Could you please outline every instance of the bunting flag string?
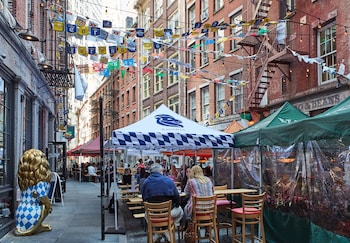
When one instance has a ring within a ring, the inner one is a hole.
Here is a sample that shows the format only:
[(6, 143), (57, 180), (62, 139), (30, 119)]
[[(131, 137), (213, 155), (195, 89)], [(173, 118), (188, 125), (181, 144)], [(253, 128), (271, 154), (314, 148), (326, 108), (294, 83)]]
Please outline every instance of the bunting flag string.
[[(179, 72), (177, 68), (159, 68), (161, 67), (153, 68), (149, 67), (145, 67), (141, 69), (143, 74), (154, 74), (159, 77), (165, 77), (168, 73), (168, 76), (176, 76), (180, 78), (187, 79), (192, 77), (197, 78), (216, 83), (226, 85), (233, 87), (244, 86), (247, 84), (247, 81), (241, 80), (225, 79), (225, 77), (206, 70), (199, 69), (195, 69), (188, 73)], [(92, 71), (97, 72), (102, 76), (109, 77), (112, 70), (118, 69), (122, 70), (125, 77), (126, 70), (121, 68), (128, 68), (137, 66), (134, 59), (128, 59), (120, 60), (118, 59), (109, 61), (105, 60), (105, 62), (95, 63), (92, 64)], [(183, 63), (176, 59), (170, 59), (162, 58), (160, 59), (171, 64), (181, 65), (190, 69), (191, 65), (187, 63)], [(202, 76), (205, 74), (208, 74), (212, 76), (210, 78)], [(138, 72), (131, 69), (127, 71), (134, 73)], [(155, 57), (158, 59), (159, 57)]]
[[(285, 37), (284, 29), (286, 20), (281, 20), (273, 21), (268, 18), (262, 19), (256, 19), (229, 24), (216, 21), (210, 24), (208, 23), (196, 22), (190, 31), (182, 32), (181, 27), (169, 28), (152, 28), (148, 30), (141, 28), (132, 28), (126, 29), (113, 27), (112, 21), (108, 20), (103, 20), (101, 24), (97, 22), (69, 11), (66, 11), (66, 25), (64, 21), (64, 8), (56, 3), (51, 3), (48, 8), (49, 16), (53, 24), (53, 31), (62, 32), (66, 30), (68, 35), (79, 40), (85, 37), (90, 40), (103, 41), (103, 44), (84, 46), (73, 43), (66, 50), (70, 55), (78, 54), (100, 62), (91, 64), (93, 72), (98, 72), (100, 75), (109, 76), (112, 71), (119, 68), (123, 79), (130, 70), (125, 70), (131, 67), (135, 67), (136, 63), (134, 59), (115, 60), (106, 55), (112, 55), (119, 53), (136, 52), (137, 50), (135, 39), (131, 38), (131, 33), (135, 33), (136, 38), (141, 39), (142, 49), (149, 52), (140, 53), (139, 58), (144, 65), (146, 65), (149, 57), (167, 62), (172, 66), (180, 65), (186, 68), (191, 68), (191, 63), (183, 63), (175, 59), (166, 59), (163, 52), (157, 53), (148, 53), (153, 49), (158, 50), (165, 46), (168, 48), (176, 48), (172, 46), (177, 40), (190, 41), (194, 41), (201, 40), (201, 43), (187, 48), (178, 48), (179, 51), (204, 54), (203, 53), (219, 55), (225, 57), (234, 57), (240, 60), (256, 58), (256, 55), (246, 56), (237, 55), (230, 53), (224, 53), (214, 50), (206, 50), (203, 45), (214, 45), (234, 40), (238, 40), (247, 36), (252, 36), (267, 35), (270, 31), (269, 26), (276, 27), (276, 36), (279, 41), (283, 41)], [(210, 82), (227, 85), (234, 87), (246, 85), (247, 81), (230, 80), (206, 70), (191, 70), (191, 73), (182, 73), (174, 68), (157, 68), (143, 67), (140, 72), (147, 74), (153, 74), (159, 77), (163, 77), (167, 75), (177, 76), (184, 79), (193, 78), (198, 78)], [(301, 55), (294, 51), (288, 48), (295, 57), (301, 62), (322, 65), (322, 71), (343, 76), (350, 80), (350, 73), (344, 76), (345, 70), (345, 66), (342, 62), (339, 66), (338, 72), (335, 67), (328, 67), (324, 62), (322, 58), (311, 58), (307, 55)], [(229, 29), (231, 33), (236, 33), (235, 28), (240, 28), (240, 33), (227, 36), (218, 36), (214, 38), (208, 38), (206, 33)], [(229, 107), (234, 98), (232, 95), (207, 123), (209, 125), (222, 114), (227, 107)], [(259, 27), (257, 32), (249, 32), (243, 33), (242, 27), (253, 26)], [(148, 38), (145, 34), (153, 31), (154, 38)], [(82, 86), (84, 80), (77, 80), (78, 86)], [(205, 78), (202, 74), (208, 74), (212, 76), (211, 78)], [(78, 100), (81, 96), (81, 91), (77, 90), (78, 96)], [(101, 55), (100, 59), (97, 55)]]
[(297, 57), (300, 62), (303, 62), (311, 64), (317, 63), (316, 64), (322, 65), (322, 71), (326, 73), (330, 73), (335, 75), (339, 75), (344, 77), (350, 80), (350, 74), (349, 72), (346, 76), (344, 73), (345, 73), (345, 66), (342, 62), (339, 66), (338, 72), (335, 67), (329, 67), (325, 64), (323, 59), (318, 57), (311, 58), (307, 55), (301, 55), (287, 47), (287, 48), (293, 55), (293, 56)]

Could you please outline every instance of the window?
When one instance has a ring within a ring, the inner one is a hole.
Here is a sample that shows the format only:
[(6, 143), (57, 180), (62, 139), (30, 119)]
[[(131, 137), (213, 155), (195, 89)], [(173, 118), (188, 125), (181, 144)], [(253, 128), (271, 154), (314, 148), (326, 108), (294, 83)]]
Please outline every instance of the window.
[(143, 49), (143, 51), (141, 55), (141, 61), (143, 65), (147, 65), (150, 61), (150, 55), (151, 57), (150, 52), (150, 50), (147, 50)]
[(286, 0), (286, 5), (288, 10), (293, 11), (294, 11), (295, 7), (295, 2), (294, 4), (295, 0)]
[(177, 113), (179, 113), (179, 97), (180, 96), (176, 95), (171, 97), (168, 99), (168, 108)]
[(209, 7), (208, 0), (201, 0), (201, 14), (206, 14), (208, 17), (209, 11)]
[(173, 30), (173, 34), (174, 32), (177, 26), (178, 28), (179, 26), (179, 18), (177, 10), (175, 13), (171, 15), (168, 21), (168, 28)]
[(194, 52), (195, 50), (195, 43), (191, 45), (189, 49), (191, 50), (188, 53), (188, 59), (189, 57), (188, 64), (189, 62), (191, 66), (190, 71), (191, 72), (195, 70), (196, 68), (196, 52)]
[(162, 101), (155, 103), (154, 106), (154, 110), (158, 109), (163, 103)]
[(161, 64), (157, 66), (154, 71), (154, 93), (161, 92), (159, 91), (163, 90), (163, 81), (165, 74), (162, 67), (162, 64)]
[(132, 101), (133, 103), (136, 102), (136, 86), (133, 86), (132, 89)]
[[(154, 54), (160, 54), (163, 50), (163, 44), (159, 44), (162, 43), (163, 43), (164, 38), (162, 37), (160, 37), (154, 36), (154, 41), (158, 40), (159, 47), (158, 45), (156, 46), (161, 48), (155, 48), (155, 46), (153, 42), (153, 39), (152, 41), (148, 40), (148, 42), (151, 42), (153, 47), (153, 50)], [(163, 25), (161, 25), (156, 29), (164, 29)], [(149, 52), (148, 54), (148, 62), (150, 61), (149, 57), (151, 56)]]
[(134, 67), (129, 67), (128, 70), (129, 76), (129, 80), (127, 81), (134, 81), (132, 80), (136, 79), (136, 68)]
[[(234, 97), (232, 108), (233, 110), (233, 114), (234, 114), (241, 111), (243, 108), (243, 86), (242, 86), (238, 84), (237, 86), (233, 87), (232, 88), (232, 94)], [(238, 70), (233, 72), (230, 74), (230, 79), (235, 83), (236, 83), (242, 80), (242, 70)]]
[(143, 84), (142, 88), (143, 92), (143, 99), (148, 98), (150, 95), (150, 76), (151, 75), (147, 74), (143, 76)]
[(201, 96), (202, 114), (202, 120), (209, 120), (209, 115), (210, 117), (209, 110), (209, 86), (207, 86), (201, 89)]
[(126, 95), (127, 96), (126, 99), (127, 99), (126, 104), (128, 107), (130, 104), (130, 92), (128, 89)]
[(225, 114), (224, 104), (225, 102), (225, 86), (223, 84), (217, 83), (215, 84), (216, 100), (216, 112), (217, 112), (221, 115), (219, 116), (224, 116)]
[(156, 21), (163, 13), (163, 0), (154, 0), (154, 17)]
[[(32, 102), (27, 96), (24, 100), (23, 104), (24, 108), (24, 112), (23, 119), (24, 117), (23, 126), (23, 147), (24, 151), (28, 150), (28, 149), (32, 148), (32, 122), (33, 124), (32, 117)], [(63, 96), (61, 96), (58, 100), (57, 102), (60, 104), (63, 104)], [(60, 113), (58, 114), (64, 114), (63, 110), (62, 110), (58, 112)]]
[[(242, 27), (241, 25), (237, 25), (242, 21), (242, 12), (241, 10), (239, 11), (230, 17), (230, 24), (234, 26), (234, 27), (231, 28), (231, 33), (232, 37), (237, 37), (242, 35)], [(229, 49), (234, 50), (238, 48), (238, 47), (236, 38), (232, 38), (231, 43), (231, 48)]]
[(145, 30), (146, 32), (150, 27), (150, 8), (148, 7), (145, 11), (143, 17), (143, 27)]
[(194, 91), (190, 93), (189, 94), (189, 118), (194, 121), (196, 121), (196, 92)]
[[(8, 83), (0, 77), (0, 135), (1, 139), (0, 148), (0, 187), (9, 184), (11, 176), (7, 173), (10, 165), (14, 161), (10, 161), (10, 156), (11, 146), (10, 148), (11, 140), (13, 143), (13, 138), (11, 138), (13, 135), (13, 126), (17, 124), (12, 124), (11, 119), (11, 108), (13, 108), (13, 96), (10, 91)], [(2, 224), (5, 218), (0, 218), (0, 221)]]
[(179, 55), (177, 52), (176, 54), (170, 57), (168, 61), (168, 70), (169, 68), (168, 75), (168, 84), (169, 86), (173, 84), (178, 82), (179, 78), (179, 62), (178, 57), (179, 59)]
[(142, 112), (143, 118), (149, 115), (150, 113), (150, 107), (146, 107), (148, 108), (144, 108)]
[(208, 54), (207, 50), (208, 52), (208, 47), (206, 43), (205, 43), (207, 39), (207, 34), (203, 36), (200, 42), (201, 46), (200, 45), (201, 55), (201, 66), (203, 66), (207, 64), (208, 64), (209, 60)]
[(124, 94), (122, 94), (121, 97), (121, 107), (123, 110), (124, 106)]
[(223, 56), (224, 50), (224, 42), (220, 41), (220, 39), (224, 37), (224, 29), (218, 29), (218, 31), (214, 32), (215, 40), (215, 59), (217, 59)]
[(136, 112), (134, 110), (132, 114), (133, 120), (132, 122), (135, 123), (136, 121)]
[(189, 20), (188, 25), (188, 29), (191, 30), (194, 26), (196, 22), (195, 6), (195, 4), (194, 4), (189, 8), (188, 13), (188, 18)]
[(43, 142), (44, 141), (44, 137), (45, 133), (44, 132), (44, 128), (46, 123), (45, 122), (45, 118), (44, 114), (45, 110), (40, 105), (39, 109), (38, 130), (38, 148), (41, 149), (45, 149), (45, 146)]
[(215, 12), (221, 9), (221, 7), (222, 9), (224, 5), (224, 1), (222, 0), (215, 0), (214, 3), (214, 10)]
[(167, 7), (171, 6), (171, 4), (176, 0), (167, 0)]
[[(324, 61), (324, 63), (327, 67), (332, 68), (337, 68), (336, 63), (337, 65), (336, 54), (336, 26), (333, 22), (333, 24), (327, 26), (319, 30), (318, 37), (318, 56), (322, 58)], [(331, 72), (322, 72), (322, 67), (323, 66), (319, 65), (319, 84), (323, 84), (327, 82), (332, 81), (336, 78), (336, 74), (332, 74)]]
[(283, 19), (285, 17), (289, 17), (295, 9), (295, 0), (281, 0), (280, 11), (280, 19)]

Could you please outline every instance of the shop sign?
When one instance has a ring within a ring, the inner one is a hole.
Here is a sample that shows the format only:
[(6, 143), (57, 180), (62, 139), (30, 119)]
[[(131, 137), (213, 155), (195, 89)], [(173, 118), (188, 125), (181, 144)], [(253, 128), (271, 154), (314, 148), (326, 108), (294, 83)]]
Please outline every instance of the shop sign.
[(296, 103), (295, 106), (297, 108), (305, 113), (307, 113), (311, 111), (322, 109), (331, 107), (337, 104), (347, 97), (344, 95), (346, 94), (341, 94), (337, 93), (339, 94), (334, 94), (317, 98), (315, 99), (307, 100), (301, 103)]

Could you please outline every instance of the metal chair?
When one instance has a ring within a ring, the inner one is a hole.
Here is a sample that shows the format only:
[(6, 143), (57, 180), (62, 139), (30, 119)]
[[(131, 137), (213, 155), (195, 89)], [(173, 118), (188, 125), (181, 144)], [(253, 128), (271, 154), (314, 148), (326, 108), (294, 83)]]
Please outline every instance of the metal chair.
[(175, 228), (174, 221), (171, 216), (172, 202), (171, 200), (165, 202), (159, 203), (154, 203), (144, 202), (144, 206), (145, 210), (147, 224), (148, 238), (148, 243), (153, 243), (153, 234), (159, 235), (163, 235), (168, 232), (169, 233), (170, 241), (171, 243), (175, 243)]
[[(232, 242), (236, 242), (245, 243), (246, 241), (246, 236), (250, 236), (251, 242), (255, 242), (255, 240), (265, 243), (265, 237), (263, 219), (263, 211), (266, 194), (265, 192), (259, 195), (254, 195), (242, 194), (242, 207), (238, 208), (234, 208), (231, 210), (232, 214)], [(237, 234), (236, 231), (237, 224), (241, 224), (242, 229), (241, 230), (241, 234)], [(256, 236), (254, 227), (255, 225), (260, 226), (260, 230)], [(246, 232), (246, 226), (250, 226), (250, 232)]]
[[(216, 195), (204, 197), (193, 196), (192, 200), (193, 204), (193, 209), (192, 220), (195, 226), (195, 233), (196, 241), (199, 242), (203, 239), (208, 239), (212, 242), (219, 242), (218, 236), (217, 225), (217, 218)], [(201, 228), (205, 228), (205, 236), (200, 233)], [(212, 235), (212, 231), (214, 231), (214, 241)]]

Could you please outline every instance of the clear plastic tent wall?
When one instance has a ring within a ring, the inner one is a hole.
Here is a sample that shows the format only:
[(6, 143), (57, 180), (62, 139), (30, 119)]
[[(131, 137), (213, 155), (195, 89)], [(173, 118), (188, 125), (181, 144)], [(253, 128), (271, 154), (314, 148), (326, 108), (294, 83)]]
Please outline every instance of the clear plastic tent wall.
[(215, 185), (228, 185), (229, 188), (246, 188), (259, 189), (260, 177), (260, 156), (258, 147), (250, 147), (252, 148), (231, 149), (227, 149), (217, 150), (217, 155), (214, 162), (214, 171)]
[[(235, 158), (233, 179), (235, 188), (243, 187), (248, 188), (259, 188), (260, 183), (262, 191), (267, 191), (266, 207), (306, 219), (314, 224), (326, 230), (345, 237), (350, 238), (350, 154), (349, 141), (334, 139), (311, 141), (305, 143), (301, 142), (294, 145), (282, 146), (273, 146), (253, 147), (241, 149), (234, 149), (233, 156)], [(217, 167), (224, 167), (225, 163), (221, 162)], [(261, 171), (259, 169), (261, 159)], [(222, 172), (227, 170), (221, 169)]]

